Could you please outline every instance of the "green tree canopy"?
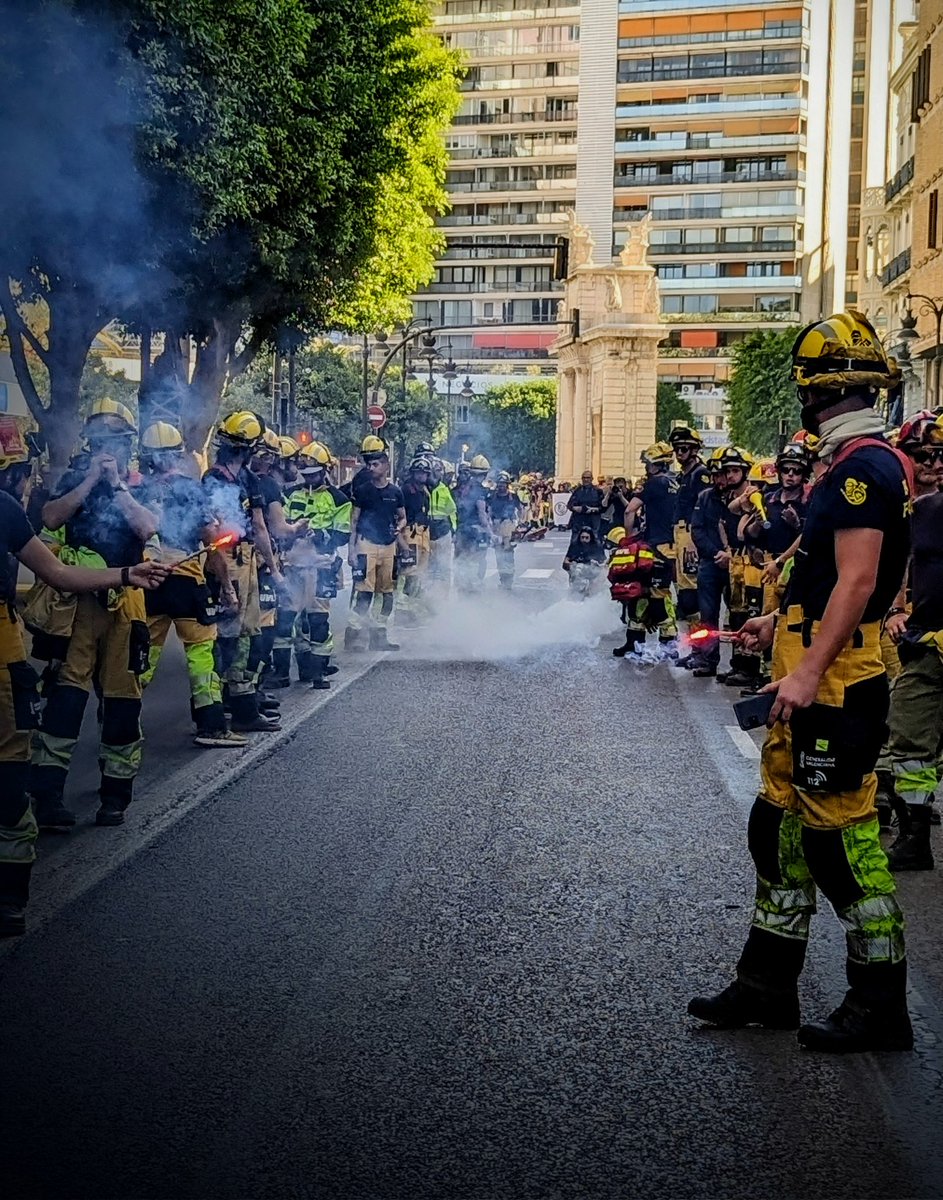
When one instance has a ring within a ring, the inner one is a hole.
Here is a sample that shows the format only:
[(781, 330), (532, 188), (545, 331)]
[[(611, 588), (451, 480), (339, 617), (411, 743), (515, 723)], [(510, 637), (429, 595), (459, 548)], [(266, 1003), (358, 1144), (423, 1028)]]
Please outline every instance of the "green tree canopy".
[(656, 401), (656, 440), (662, 441), (667, 440), (669, 434), (674, 425), (679, 422), (694, 428), (695, 415), (689, 402), (674, 385), (662, 381), (657, 384)]
[(481, 424), (486, 443), (485, 447), (495, 465), (513, 471), (538, 470), (550, 473), (554, 470), (557, 384), (555, 380), (539, 379), (505, 384), (491, 388), (473, 404), (473, 414)]
[[(173, 335), (149, 386), (177, 396), (188, 444), (198, 447), (215, 418), (222, 389), (286, 323), (308, 330), (389, 323), (404, 313), (409, 293), (431, 276), (438, 238), (433, 216), (444, 204), (445, 149), (440, 135), (457, 106), (457, 61), (431, 33), (427, 0), (226, 0), (73, 0), (65, 8), (0, 0), (0, 48), (11, 67), (0, 86), (0, 193), (6, 218), (0, 262), (0, 299), (17, 375), (38, 422), (48, 425), (60, 461), (76, 434), (78, 383), (92, 337), (111, 319)], [(49, 404), (31, 386), (30, 360), (41, 360), (51, 376)], [(39, 338), (30, 328), (25, 306), (38, 300), (48, 312), (48, 335)], [(177, 352), (179, 335), (191, 335), (197, 348), (192, 380)]]
[(781, 420), (785, 420), (791, 434), (799, 426), (800, 405), (796, 396), (795, 385), (790, 379), (791, 363), (791, 349), (796, 337), (796, 328), (787, 328), (782, 330), (753, 331), (735, 345), (733, 353), (733, 372), (727, 396), (729, 430), (733, 442), (759, 454), (771, 454), (778, 450)]

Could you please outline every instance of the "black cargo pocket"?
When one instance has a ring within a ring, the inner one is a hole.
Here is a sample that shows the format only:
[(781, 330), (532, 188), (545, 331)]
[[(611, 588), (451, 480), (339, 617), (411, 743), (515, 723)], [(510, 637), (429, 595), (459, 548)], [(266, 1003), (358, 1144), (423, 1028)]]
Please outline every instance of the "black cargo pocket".
[(854, 791), (861, 787), (865, 776), (873, 771), (886, 736), (886, 719), (888, 703), (888, 688), (886, 676), (880, 675), (846, 687), (843, 707), (814, 703), (808, 708), (795, 711), (790, 721), (793, 758), (793, 782), (802, 790), (835, 792)]
[(274, 584), (269, 576), (260, 576), (259, 581), (259, 606), (261, 611), (270, 611), (276, 608), (277, 604), (277, 596)]
[(21, 732), (37, 728), (39, 724), (40, 706), (40, 697), (38, 689), (39, 676), (32, 666), (24, 660), (8, 664), (16, 730)]
[(149, 669), (149, 660), (150, 638), (147, 623), (133, 619), (130, 623), (129, 642), (129, 671), (138, 677), (143, 674)]

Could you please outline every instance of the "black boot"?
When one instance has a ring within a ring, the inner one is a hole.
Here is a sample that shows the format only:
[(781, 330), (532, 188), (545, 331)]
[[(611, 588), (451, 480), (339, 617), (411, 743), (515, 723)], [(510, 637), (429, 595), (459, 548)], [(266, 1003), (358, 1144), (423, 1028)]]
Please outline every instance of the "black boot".
[(65, 806), (61, 795), (47, 794), (34, 795), (33, 807), (39, 829), (43, 831), (66, 832), (73, 828), (76, 823), (75, 814)]
[(325, 678), (325, 669), (330, 661), (326, 657), (319, 655), (312, 655), (313, 661), (312, 690), (326, 690), (330, 688), (330, 684)]
[(613, 648), (612, 653), (614, 657), (623, 658), (630, 654), (637, 652), (640, 644), (644, 641), (644, 634), (633, 632), (627, 632), (624, 646)]
[(369, 637), (369, 650), (392, 651), (400, 651), (400, 646), (389, 641), (386, 628), (385, 626), (379, 626), (371, 629)]
[(250, 693), (231, 696), (232, 726), (233, 730), (239, 733), (258, 732), (270, 732), (277, 731), (281, 728), (277, 719), (270, 719), (260, 711), (256, 694)]
[(314, 660), (315, 656), (309, 651), (296, 652), (296, 659), (298, 670), (298, 678), (300, 683), (311, 683), (314, 678), (315, 670)]
[(362, 652), (363, 648), (363, 643), (360, 630), (348, 626), (345, 628), (344, 637), (344, 648), (346, 652), (357, 653)]
[(717, 995), (709, 997), (695, 997), (689, 1002), (687, 1011), (692, 1016), (721, 1028), (741, 1028), (751, 1025), (758, 1025), (768, 1029), (793, 1030), (800, 1026), (800, 1014), (797, 990), (778, 991), (771, 989), (754, 987), (738, 979)]
[(895, 872), (910, 870), (934, 870), (934, 860), (930, 839), (930, 821), (932, 809), (929, 805), (908, 805), (908, 821), (906, 829), (902, 828), (897, 838), (887, 851), (888, 866)]
[(896, 962), (882, 961), (863, 963), (848, 958), (846, 966), (849, 989), (841, 1005), (821, 1022), (802, 1025), (798, 1035), (799, 1044), (810, 1050), (832, 1053), (847, 1053), (877, 1051), (907, 1051), (913, 1049), (913, 1033), (906, 1002), (906, 960)]
[(95, 816), (96, 825), (112, 827), (123, 825), (125, 820), (125, 812), (132, 800), (133, 781), (103, 776), (99, 792), (100, 804)]
[(26, 933), (26, 910), (29, 894), (29, 882), (32, 863), (20, 863), (0, 863), (0, 938), (18, 936)]
[(290, 666), (291, 662), (291, 649), (275, 649), (272, 653), (272, 669), (265, 679), (266, 686), (278, 689), (287, 688), (291, 682)]

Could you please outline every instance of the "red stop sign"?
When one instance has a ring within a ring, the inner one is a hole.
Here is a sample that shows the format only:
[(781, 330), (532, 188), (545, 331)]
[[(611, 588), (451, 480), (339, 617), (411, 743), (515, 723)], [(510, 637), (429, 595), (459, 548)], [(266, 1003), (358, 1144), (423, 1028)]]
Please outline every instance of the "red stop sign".
[(384, 409), (378, 405), (372, 405), (367, 408), (367, 418), (369, 423), (373, 429), (379, 429), (386, 423), (386, 415)]

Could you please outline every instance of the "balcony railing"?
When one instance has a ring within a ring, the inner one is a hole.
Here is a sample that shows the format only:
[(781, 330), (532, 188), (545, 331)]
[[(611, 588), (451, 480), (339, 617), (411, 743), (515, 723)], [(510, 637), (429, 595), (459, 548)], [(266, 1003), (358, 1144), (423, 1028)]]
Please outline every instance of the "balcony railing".
[(648, 189), (659, 188), (663, 186), (686, 186), (724, 184), (730, 183), (749, 184), (756, 182), (778, 182), (804, 181), (806, 173), (791, 169), (778, 170), (742, 171), (703, 173), (692, 175), (668, 175), (658, 174), (649, 179), (616, 173), (614, 180), (614, 187), (639, 187)]
[(576, 139), (554, 139), (536, 140), (526, 143), (508, 142), (501, 144), (477, 147), (454, 147), (449, 150), (451, 160), (458, 161), (489, 159), (515, 159), (561, 155), (576, 156)]
[(801, 276), (787, 275), (761, 276), (724, 276), (681, 278), (659, 278), (659, 284), (662, 294), (678, 294), (719, 291), (735, 291), (752, 293), (763, 290), (779, 294), (798, 289), (802, 286)]
[(889, 203), (914, 177), (914, 159), (912, 155), (900, 168), (895, 175), (885, 186), (885, 202)]
[(884, 288), (911, 269), (911, 249), (907, 248), (896, 256), (885, 268), (881, 274), (881, 283)]
[[(661, 15), (670, 12), (676, 12), (687, 11), (692, 7), (691, 0), (619, 0), (619, 14), (634, 15), (640, 12), (652, 12)], [(747, 7), (754, 8), (757, 0), (698, 0), (697, 8), (728, 8)]]
[(616, 154), (629, 154), (670, 152), (699, 151), (718, 151), (734, 149), (760, 149), (782, 147), (798, 150), (805, 145), (804, 135), (796, 134), (759, 134), (735, 137), (710, 137), (694, 134), (662, 139), (622, 140), (615, 143)]
[(621, 38), (618, 42), (618, 49), (659, 48), (673, 46), (692, 46), (696, 44), (705, 44), (741, 41), (761, 41), (787, 39), (800, 40), (803, 36), (801, 25), (797, 24), (783, 29), (774, 29), (761, 26), (743, 30), (691, 31), (680, 34), (668, 34)]
[(649, 257), (662, 257), (688, 255), (704, 255), (774, 253), (785, 255), (795, 254), (799, 244), (794, 241), (753, 241), (755, 242), (705, 243), (652, 243), (649, 248)]
[[(687, 208), (651, 210), (652, 219), (659, 222), (668, 221), (733, 220), (751, 220), (769, 217), (795, 217), (801, 215), (800, 207), (796, 204), (782, 204), (780, 205), (754, 205), (723, 208), (716, 207), (695, 209)], [(613, 221), (640, 220), (645, 214), (645, 210), (621, 210), (617, 208), (614, 212)], [(642, 216), (628, 217), (621, 215), (627, 211), (641, 212)]]
[(675, 358), (700, 357), (707, 358), (730, 357), (733, 352), (733, 348), (729, 346), (701, 347), (660, 346), (658, 355), (662, 357)]
[(535, 113), (531, 112), (460, 114), (453, 119), (453, 125), (465, 126), (478, 125), (532, 124), (545, 123), (577, 123), (577, 111), (575, 107), (565, 112), (558, 112), (550, 110)]
[(528, 7), (514, 8), (504, 5), (497, 11), (483, 11), (448, 13), (435, 12), (434, 17), (434, 25), (471, 24), (476, 25), (483, 22), (518, 21), (569, 16), (579, 17), (580, 4), (563, 2), (554, 7)]
[(461, 358), (473, 361), (477, 359), (496, 359), (501, 360), (543, 358), (549, 358), (548, 351), (544, 348), (527, 348), (473, 347), (462, 351)]
[(416, 295), (439, 294), (498, 293), (525, 293), (537, 295), (544, 295), (562, 290), (562, 283), (548, 279), (538, 281), (501, 283), (488, 281), (464, 282), (433, 282), (417, 289)]
[(566, 212), (527, 214), (511, 213), (479, 214), (467, 216), (455, 214), (448, 214), (438, 220), (438, 225), (446, 227), (456, 227), (480, 225), (529, 225), (566, 223), (568, 219)]
[(574, 190), (576, 186), (575, 170), (573, 175), (569, 177), (531, 180), (477, 181), (470, 183), (460, 183), (446, 182), (446, 190), (450, 193), (473, 193), (477, 192), (496, 193), (519, 191), (538, 191), (567, 189)]
[(529, 88), (538, 89), (542, 92), (547, 89), (551, 89), (568, 87), (572, 88), (578, 86), (578, 77), (575, 73), (562, 76), (542, 76), (538, 77), (482, 80), (467, 76), (460, 85), (461, 91), (466, 92), (501, 89), (513, 90)]
[(529, 58), (539, 55), (555, 60), (566, 54), (579, 55), (580, 45), (578, 40), (562, 39), (557, 41), (526, 44), (511, 44), (503, 43), (499, 45), (482, 44), (464, 49), (467, 54), (475, 59), (515, 57)]
[(799, 112), (806, 104), (797, 93), (786, 97), (768, 97), (742, 100), (734, 97), (718, 101), (702, 101), (690, 100), (683, 102), (641, 104), (635, 105), (620, 104), (617, 108), (617, 120), (632, 120), (643, 117), (695, 116), (736, 113), (751, 113), (771, 111), (782, 111)]
[(620, 71), (617, 77), (617, 85), (623, 85), (639, 83), (688, 81), (702, 79), (725, 79), (798, 74), (806, 74), (806, 67), (801, 61), (785, 63), (734, 64), (714, 67), (683, 67), (650, 68), (632, 72)]
[(555, 251), (554, 246), (538, 246), (530, 247), (504, 246), (497, 244), (471, 247), (448, 247), (437, 261), (474, 260), (525, 259), (553, 259)]
[(661, 321), (668, 323), (708, 324), (725, 323), (763, 323), (770, 322), (783, 323), (798, 322), (800, 314), (796, 311), (781, 312), (775, 311), (769, 312), (750, 310), (728, 310), (719, 312), (681, 313), (660, 313)]

